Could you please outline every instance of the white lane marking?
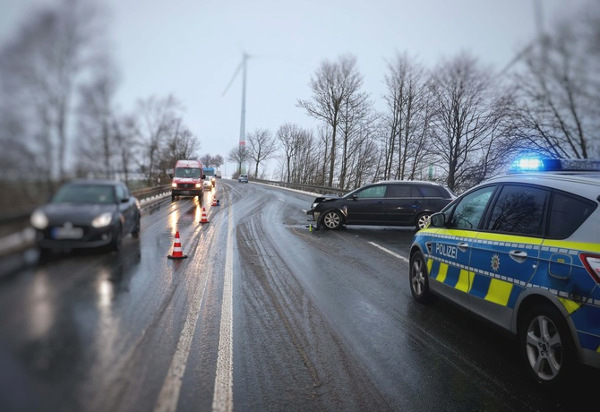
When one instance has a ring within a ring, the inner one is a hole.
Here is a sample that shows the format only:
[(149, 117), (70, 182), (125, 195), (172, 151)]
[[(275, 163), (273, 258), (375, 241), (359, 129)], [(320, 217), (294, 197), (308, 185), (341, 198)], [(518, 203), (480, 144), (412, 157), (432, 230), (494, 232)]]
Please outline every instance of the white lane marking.
[(154, 412), (171, 412), (176, 410), (183, 377), (190, 351), (191, 345), (204, 296), (209, 277), (207, 275), (203, 287), (197, 289), (191, 302), (191, 306), (178, 342), (177, 347), (154, 408)]
[(367, 242), (370, 244), (378, 248), (395, 257), (406, 262), (407, 263), (409, 263), (409, 259), (396, 253), (377, 244), (373, 242)]
[(218, 412), (229, 412), (233, 410), (233, 353), (232, 301), (233, 279), (233, 218), (232, 207), (229, 207), (229, 212), (225, 269), (223, 295), (221, 316), (219, 338), (219, 345), (216, 374), (213, 398), (212, 410)]

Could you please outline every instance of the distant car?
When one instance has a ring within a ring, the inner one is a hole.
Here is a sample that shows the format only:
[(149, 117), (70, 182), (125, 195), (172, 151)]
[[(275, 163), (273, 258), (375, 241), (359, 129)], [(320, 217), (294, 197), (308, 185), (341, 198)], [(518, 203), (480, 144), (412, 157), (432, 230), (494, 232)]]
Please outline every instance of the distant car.
[(52, 249), (94, 248), (107, 246), (110, 250), (119, 250), (124, 237), (130, 234), (135, 238), (139, 237), (141, 212), (138, 200), (132, 196), (126, 184), (120, 181), (104, 180), (75, 180), (61, 186), (49, 202), (32, 213), (30, 220), (32, 225), (36, 230), (36, 243), (42, 252)]
[(361, 187), (341, 197), (332, 195), (316, 197), (311, 207), (306, 213), (312, 216), (317, 225), (317, 229), (322, 226), (327, 229), (338, 229), (345, 225), (413, 226), (420, 230), (427, 225), (430, 215), (441, 210), (455, 198), (454, 194), (442, 185), (431, 182), (421, 181), (382, 181)]
[(529, 375), (540, 384), (548, 386), (567, 381), (577, 361), (600, 369), (600, 161), (569, 161), (521, 159), (514, 172), (488, 180), (468, 191), (440, 212), (432, 215), (429, 227), (416, 233), (410, 251), (409, 276), (410, 289), (415, 300), (422, 303), (429, 302), (432, 296), (442, 296), (516, 336), (518, 350)]
[(248, 183), (248, 175), (246, 174), (241, 174), (238, 178), (238, 182), (244, 183)]
[(204, 181), (203, 187), (206, 189), (210, 190), (215, 187), (216, 183), (216, 172), (214, 168), (215, 167), (206, 167), (204, 169), (203, 167)]

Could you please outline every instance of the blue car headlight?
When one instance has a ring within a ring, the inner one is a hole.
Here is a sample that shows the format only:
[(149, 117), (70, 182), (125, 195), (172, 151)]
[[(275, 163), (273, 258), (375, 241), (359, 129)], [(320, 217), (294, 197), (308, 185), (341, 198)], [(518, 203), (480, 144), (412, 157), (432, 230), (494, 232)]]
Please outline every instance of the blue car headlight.
[(49, 222), (47, 217), (44, 212), (40, 210), (36, 210), (31, 216), (30, 221), (33, 227), (37, 229), (43, 230), (44, 229), (48, 226)]
[(110, 224), (112, 220), (112, 213), (107, 212), (99, 215), (94, 218), (92, 222), (92, 226), (96, 228), (107, 227), (105, 226), (111, 225)]

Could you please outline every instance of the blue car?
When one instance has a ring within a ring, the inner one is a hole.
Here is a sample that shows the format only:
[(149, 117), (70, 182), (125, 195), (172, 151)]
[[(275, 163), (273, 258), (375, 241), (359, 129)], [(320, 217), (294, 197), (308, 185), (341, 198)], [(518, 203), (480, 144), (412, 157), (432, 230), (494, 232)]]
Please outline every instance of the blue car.
[(120, 181), (106, 180), (74, 180), (61, 186), (52, 198), (49, 203), (35, 210), (31, 216), (31, 223), (36, 231), (36, 243), (43, 254), (52, 250), (107, 247), (108, 249), (118, 251), (121, 246), (123, 238), (130, 234), (135, 238), (139, 238), (141, 213), (139, 202), (130, 192), (126, 184)]

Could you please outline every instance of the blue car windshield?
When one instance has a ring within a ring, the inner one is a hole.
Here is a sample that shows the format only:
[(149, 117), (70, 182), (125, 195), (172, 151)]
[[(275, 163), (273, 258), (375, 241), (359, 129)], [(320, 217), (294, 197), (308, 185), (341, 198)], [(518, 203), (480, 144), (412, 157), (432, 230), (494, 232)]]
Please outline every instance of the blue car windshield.
[(60, 188), (59, 190), (53, 198), (51, 203), (70, 203), (83, 204), (87, 203), (96, 204), (108, 204), (115, 203), (115, 192), (113, 186), (103, 185), (67, 185)]

